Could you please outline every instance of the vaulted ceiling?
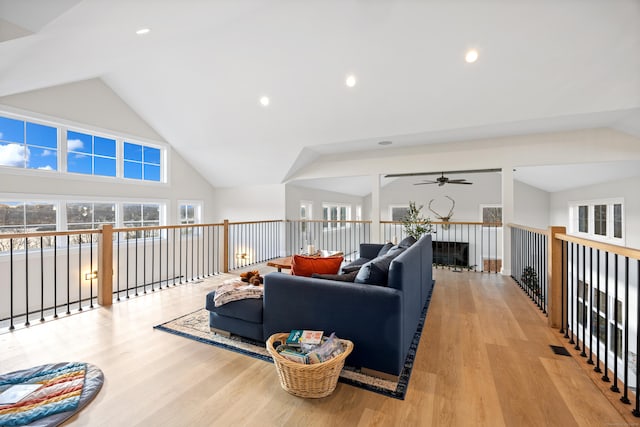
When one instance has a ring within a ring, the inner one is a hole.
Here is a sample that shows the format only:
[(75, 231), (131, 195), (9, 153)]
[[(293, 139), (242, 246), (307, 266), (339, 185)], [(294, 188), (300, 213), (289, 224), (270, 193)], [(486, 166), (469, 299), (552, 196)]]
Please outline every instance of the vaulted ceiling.
[[(257, 178), (238, 165), (260, 164), (259, 183), (281, 183), (303, 164), (324, 155), (350, 151), (386, 149), (377, 142), (390, 139), (395, 147), (562, 130), (609, 127), (640, 136), (640, 0), (548, 0), (416, 1), (315, 0), (303, 1), (247, 0), (209, 1), (197, 0), (0, 0), (0, 97), (92, 78), (101, 79), (216, 187), (255, 184)], [(464, 62), (465, 52), (473, 47), (480, 55), (474, 64)], [(345, 78), (355, 74), (356, 86), (346, 87)], [(258, 103), (262, 95), (271, 98), (268, 108)], [(135, 34), (142, 27), (152, 30), (146, 35)]]

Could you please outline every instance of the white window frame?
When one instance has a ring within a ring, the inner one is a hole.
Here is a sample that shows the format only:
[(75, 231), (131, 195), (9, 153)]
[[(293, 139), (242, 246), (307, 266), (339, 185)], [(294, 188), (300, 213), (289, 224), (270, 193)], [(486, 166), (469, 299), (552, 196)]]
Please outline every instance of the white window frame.
[(201, 224), (203, 221), (202, 217), (203, 211), (203, 204), (202, 200), (177, 200), (177, 224), (189, 224), (182, 222), (181, 214), (181, 208), (184, 206), (193, 206), (194, 210), (194, 220), (193, 224)]
[[(346, 222), (351, 220), (352, 205), (348, 203), (326, 202), (322, 202), (323, 216), (323, 230), (332, 230), (349, 227), (351, 225), (349, 223), (345, 224), (335, 223), (335, 221), (342, 221), (339, 219), (333, 221), (330, 217), (330, 212), (332, 208), (336, 208), (339, 216), (339, 212), (341, 208), (346, 208)], [(330, 210), (326, 220), (325, 221), (324, 214), (324, 210), (326, 209)]]
[[(569, 217), (569, 234), (588, 239), (605, 242), (622, 246), (625, 246), (626, 240), (626, 219), (624, 198), (619, 197), (617, 198), (597, 199), (578, 201), (572, 201), (568, 203)], [(600, 235), (595, 233), (595, 205), (607, 205), (607, 218), (606, 225), (607, 231), (606, 235)], [(618, 204), (622, 205), (622, 237), (618, 238), (614, 236), (614, 205)], [(587, 206), (588, 210), (588, 232), (583, 232), (579, 231), (579, 206)]]
[[(0, 115), (12, 119), (26, 121), (56, 128), (58, 139), (57, 162), (57, 171), (42, 170), (0, 165), (0, 173), (6, 173), (20, 175), (33, 175), (43, 177), (51, 177), (54, 173), (56, 177), (77, 180), (81, 177), (82, 181), (108, 182), (113, 183), (115, 179), (118, 184), (133, 185), (165, 186), (169, 184), (169, 171), (170, 163), (169, 148), (167, 144), (132, 135), (75, 122), (2, 105), (0, 109)], [(116, 140), (116, 177), (68, 172), (67, 167), (67, 130)], [(160, 151), (160, 181), (155, 181), (139, 179), (124, 178), (124, 141), (161, 150)]]

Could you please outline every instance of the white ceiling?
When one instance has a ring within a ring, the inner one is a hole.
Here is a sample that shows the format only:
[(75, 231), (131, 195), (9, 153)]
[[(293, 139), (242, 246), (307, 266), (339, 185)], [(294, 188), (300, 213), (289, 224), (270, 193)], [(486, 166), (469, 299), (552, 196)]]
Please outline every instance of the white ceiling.
[[(378, 149), (377, 142), (391, 139), (398, 146), (605, 126), (640, 135), (640, 0), (485, 0), (481, 1), (243, 0), (228, 1), (179, 0), (0, 0), (0, 20), (33, 32), (0, 43), (0, 97), (91, 78), (99, 77), (216, 187), (255, 184), (254, 177), (243, 172), (234, 159), (261, 164), (261, 184), (282, 182), (294, 169), (319, 156), (347, 151)], [(481, 55), (476, 64), (464, 63), (464, 51), (473, 46)], [(349, 89), (343, 82), (350, 72), (359, 78), (356, 87)], [(264, 94), (272, 98), (269, 108), (260, 107), (257, 99)], [(148, 36), (136, 36), (136, 29), (150, 27)]]

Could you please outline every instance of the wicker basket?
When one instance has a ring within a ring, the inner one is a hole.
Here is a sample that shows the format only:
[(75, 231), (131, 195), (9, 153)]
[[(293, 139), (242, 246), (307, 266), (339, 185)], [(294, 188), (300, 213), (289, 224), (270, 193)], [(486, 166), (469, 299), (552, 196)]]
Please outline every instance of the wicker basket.
[(330, 395), (336, 387), (338, 379), (346, 358), (353, 349), (353, 343), (348, 340), (340, 340), (345, 347), (345, 351), (341, 354), (334, 358), (324, 362), (316, 364), (303, 364), (288, 360), (279, 354), (274, 347), (274, 342), (281, 341), (279, 342), (284, 343), (289, 335), (288, 333), (278, 333), (269, 337), (266, 344), (267, 350), (273, 358), (282, 388), (286, 391), (296, 396), (307, 398), (321, 398)]

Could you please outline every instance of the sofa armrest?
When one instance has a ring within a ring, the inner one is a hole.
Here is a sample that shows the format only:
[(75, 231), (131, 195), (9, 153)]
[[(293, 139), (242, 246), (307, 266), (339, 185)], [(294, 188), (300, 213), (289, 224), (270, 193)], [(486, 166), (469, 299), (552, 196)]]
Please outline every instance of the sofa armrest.
[(402, 293), (395, 289), (361, 284), (295, 276), (274, 272), (266, 275), (264, 279), (264, 330), (265, 338), (275, 333), (299, 329), (323, 330), (327, 335), (334, 331), (338, 337), (348, 339), (354, 342), (354, 350), (348, 359), (348, 364), (357, 367), (363, 366), (397, 375), (402, 368), (404, 360), (402, 301)]
[(360, 243), (360, 251), (359, 258), (365, 258), (370, 260), (376, 258), (378, 253), (385, 244), (364, 243)]

